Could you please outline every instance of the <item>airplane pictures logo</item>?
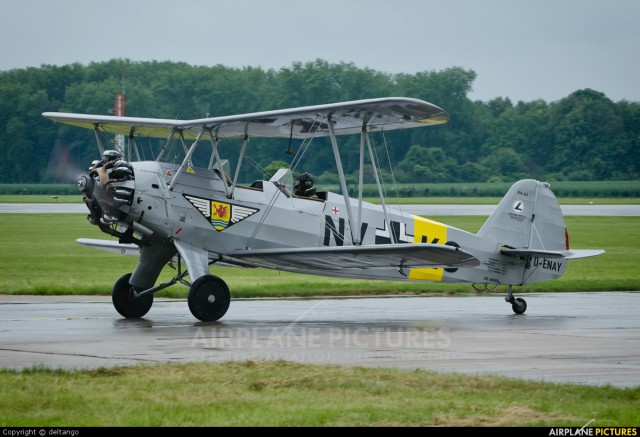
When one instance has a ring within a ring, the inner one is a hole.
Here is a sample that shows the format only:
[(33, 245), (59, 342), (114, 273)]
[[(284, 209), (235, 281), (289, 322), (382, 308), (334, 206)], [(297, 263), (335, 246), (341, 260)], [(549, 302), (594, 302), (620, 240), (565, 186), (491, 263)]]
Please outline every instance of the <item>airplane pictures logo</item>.
[(580, 428), (551, 428), (548, 435), (551, 437), (636, 437), (638, 434), (638, 427), (588, 427), (591, 423), (595, 422), (595, 419), (591, 419), (587, 424)]
[(259, 211), (258, 209), (241, 206), (237, 205), (188, 195), (183, 196), (210, 221), (214, 229), (221, 232), (230, 226), (243, 220)]

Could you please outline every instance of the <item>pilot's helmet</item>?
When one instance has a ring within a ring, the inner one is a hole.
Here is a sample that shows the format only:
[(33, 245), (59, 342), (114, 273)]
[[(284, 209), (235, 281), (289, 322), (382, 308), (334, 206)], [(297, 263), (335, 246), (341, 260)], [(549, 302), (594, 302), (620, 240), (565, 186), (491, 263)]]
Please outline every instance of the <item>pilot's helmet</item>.
[(305, 172), (298, 176), (294, 184), (296, 191), (300, 191), (308, 189), (312, 187), (313, 187), (314, 182), (312, 177), (309, 173)]
[(113, 167), (116, 168), (122, 167), (126, 167), (126, 168), (130, 167), (129, 163), (127, 161), (120, 159), (117, 161), (116, 161)]
[(89, 170), (91, 170), (95, 168), (98, 163), (99, 165), (100, 161), (98, 160), (93, 160), (90, 167), (89, 166)]
[(103, 152), (103, 157), (105, 162), (108, 162), (120, 159), (122, 157), (121, 153), (116, 150), (107, 150)]

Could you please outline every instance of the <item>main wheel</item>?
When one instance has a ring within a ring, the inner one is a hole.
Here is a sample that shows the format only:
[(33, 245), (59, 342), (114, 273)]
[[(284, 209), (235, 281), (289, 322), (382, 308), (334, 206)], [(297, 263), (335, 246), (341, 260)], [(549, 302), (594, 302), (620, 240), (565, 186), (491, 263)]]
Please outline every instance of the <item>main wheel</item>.
[(189, 308), (194, 317), (202, 321), (215, 321), (224, 316), (228, 309), (230, 304), (230, 293), (227, 285), (221, 278), (211, 275), (206, 275), (199, 278), (191, 285), (188, 296), (188, 302)]
[(525, 300), (521, 298), (516, 298), (514, 302), (512, 303), (512, 307), (513, 311), (517, 314), (524, 314), (527, 308), (527, 305)]
[(135, 293), (134, 288), (128, 283), (132, 273), (128, 273), (121, 277), (115, 284), (112, 291), (112, 301), (114, 306), (118, 313), (127, 318), (139, 318), (144, 316), (150, 309), (153, 303), (154, 296), (151, 294), (144, 295), (140, 297), (135, 297)]

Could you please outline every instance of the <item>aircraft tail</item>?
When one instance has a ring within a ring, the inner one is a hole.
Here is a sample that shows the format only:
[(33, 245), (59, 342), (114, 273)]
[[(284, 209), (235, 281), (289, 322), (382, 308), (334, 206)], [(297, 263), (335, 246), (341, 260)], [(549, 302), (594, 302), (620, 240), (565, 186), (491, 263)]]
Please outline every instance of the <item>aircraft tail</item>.
[(497, 207), (478, 232), (478, 236), (494, 239), (501, 245), (501, 254), (522, 259), (525, 263), (521, 284), (539, 282), (562, 277), (567, 267), (567, 260), (600, 255), (604, 250), (570, 250), (568, 234), (561, 209), (556, 197), (550, 189), (549, 184), (531, 179), (517, 181), (509, 190)]
[(549, 187), (549, 184), (530, 179), (517, 181), (509, 190), (497, 207), (478, 232), (478, 236), (493, 238), (509, 248), (549, 251), (563, 251), (568, 250), (568, 237), (561, 208), (555, 196)]

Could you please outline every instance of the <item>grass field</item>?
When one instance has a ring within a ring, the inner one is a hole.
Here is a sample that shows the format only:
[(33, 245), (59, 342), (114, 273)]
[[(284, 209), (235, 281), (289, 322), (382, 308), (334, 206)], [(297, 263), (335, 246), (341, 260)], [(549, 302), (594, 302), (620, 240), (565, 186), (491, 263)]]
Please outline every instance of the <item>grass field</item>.
[(281, 361), (248, 361), (222, 364), (203, 363), (129, 367), (70, 372), (41, 369), (20, 372), (0, 371), (0, 426), (40, 427), (117, 426), (202, 426), (297, 427), (372, 426), (379, 427), (406, 426), (581, 427), (585, 425), (603, 427), (631, 427), (640, 424), (640, 388), (625, 389), (531, 382), (503, 378), (434, 373), (420, 370), (410, 371), (295, 364)]
[[(138, 258), (110, 254), (82, 246), (74, 241), (78, 238), (110, 238), (88, 223), (83, 214), (0, 214), (0, 243), (3, 249), (0, 255), (0, 293), (23, 294), (110, 294), (115, 281), (125, 273), (132, 272)], [(606, 254), (595, 257), (572, 261), (563, 279), (517, 288), (518, 293), (529, 291), (565, 291), (640, 290), (640, 217), (565, 217), (572, 247), (606, 249)], [(457, 292), (473, 292), (469, 284), (453, 285), (433, 283), (374, 281), (321, 277), (259, 269), (247, 269), (212, 266), (212, 273), (221, 277), (229, 284), (233, 298), (249, 297), (303, 296), (326, 295), (420, 293)], [(484, 221), (484, 216), (442, 216), (437, 220), (475, 233)], [(162, 291), (158, 296), (186, 298), (187, 288), (179, 284)], [(164, 281), (173, 277), (173, 270), (166, 267), (160, 280)]]

